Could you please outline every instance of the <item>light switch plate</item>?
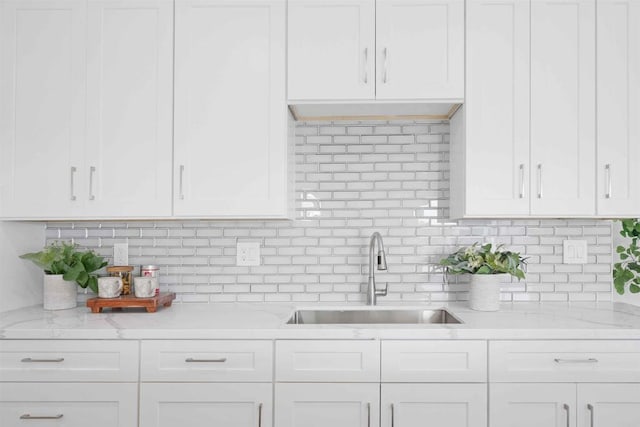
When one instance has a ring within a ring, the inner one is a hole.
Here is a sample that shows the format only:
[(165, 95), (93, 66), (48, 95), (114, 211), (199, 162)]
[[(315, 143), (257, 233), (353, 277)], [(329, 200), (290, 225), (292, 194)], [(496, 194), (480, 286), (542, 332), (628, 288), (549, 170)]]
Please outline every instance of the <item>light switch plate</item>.
[(113, 265), (118, 266), (128, 266), (128, 243), (114, 243), (113, 256)]
[(236, 266), (260, 266), (260, 242), (250, 241), (237, 241), (237, 255)]
[(587, 264), (587, 257), (588, 253), (586, 240), (564, 240), (563, 245), (563, 262), (566, 264)]

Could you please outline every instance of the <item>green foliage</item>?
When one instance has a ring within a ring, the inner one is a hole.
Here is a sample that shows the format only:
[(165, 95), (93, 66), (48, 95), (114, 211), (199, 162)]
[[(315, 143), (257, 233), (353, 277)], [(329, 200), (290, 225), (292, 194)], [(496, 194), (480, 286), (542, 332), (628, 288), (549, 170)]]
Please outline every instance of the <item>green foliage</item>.
[(622, 227), (620, 234), (624, 237), (631, 239), (630, 243), (628, 247), (620, 246), (616, 247), (616, 252), (619, 254), (620, 262), (614, 264), (613, 274), (614, 286), (618, 294), (624, 294), (627, 284), (631, 293), (640, 293), (640, 251), (638, 244), (640, 237), (640, 219), (625, 219), (621, 221)]
[(39, 252), (21, 255), (20, 258), (32, 261), (37, 265), (44, 270), (45, 274), (62, 274), (64, 280), (71, 281), (75, 281), (80, 287), (84, 288), (88, 287), (95, 292), (98, 293), (97, 276), (92, 273), (108, 265), (102, 256), (97, 255), (92, 251), (78, 251), (76, 245), (70, 244), (64, 242), (60, 243), (55, 242)]
[(519, 253), (503, 250), (501, 245), (497, 246), (493, 251), (491, 243), (480, 246), (477, 242), (472, 245), (473, 246), (461, 248), (440, 261), (440, 264), (446, 267), (449, 274), (499, 274), (506, 273), (523, 280), (525, 276), (523, 269), (526, 264), (526, 259), (521, 257)]

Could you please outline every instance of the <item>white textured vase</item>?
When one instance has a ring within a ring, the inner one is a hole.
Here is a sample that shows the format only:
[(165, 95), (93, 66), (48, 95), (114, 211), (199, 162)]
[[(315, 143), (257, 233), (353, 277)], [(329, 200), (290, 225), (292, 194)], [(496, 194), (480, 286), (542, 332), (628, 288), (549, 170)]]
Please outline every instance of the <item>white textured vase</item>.
[(74, 308), (77, 306), (77, 286), (75, 282), (63, 280), (63, 275), (44, 275), (43, 308), (46, 310), (60, 310)]
[(481, 311), (498, 311), (500, 303), (500, 290), (501, 284), (505, 282), (508, 275), (506, 274), (475, 274), (471, 276), (469, 296), (469, 305), (471, 309)]

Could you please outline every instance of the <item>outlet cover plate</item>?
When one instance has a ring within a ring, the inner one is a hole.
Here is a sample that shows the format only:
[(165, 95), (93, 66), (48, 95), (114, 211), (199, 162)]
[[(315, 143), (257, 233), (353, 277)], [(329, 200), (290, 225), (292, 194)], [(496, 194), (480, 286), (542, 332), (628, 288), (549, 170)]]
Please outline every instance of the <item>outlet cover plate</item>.
[(125, 266), (129, 265), (128, 262), (128, 243), (114, 243), (113, 254), (113, 265), (118, 266)]
[(261, 245), (260, 242), (248, 241), (237, 241), (237, 253), (236, 266), (260, 266), (260, 249)]
[(566, 264), (587, 264), (588, 249), (586, 240), (564, 240), (563, 245), (563, 262)]

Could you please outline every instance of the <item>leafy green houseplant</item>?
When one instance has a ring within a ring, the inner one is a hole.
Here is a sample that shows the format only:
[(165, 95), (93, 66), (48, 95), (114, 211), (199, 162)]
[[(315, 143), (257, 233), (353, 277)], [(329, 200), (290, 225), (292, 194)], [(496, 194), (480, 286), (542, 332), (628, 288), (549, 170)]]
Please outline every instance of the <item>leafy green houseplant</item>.
[(502, 249), (503, 245), (499, 245), (494, 250), (492, 244), (479, 245), (477, 242), (471, 246), (461, 248), (440, 261), (441, 265), (446, 267), (448, 274), (465, 274), (484, 275), (509, 274), (520, 279), (525, 279), (524, 268), (527, 260), (518, 253)]
[(43, 269), (46, 275), (62, 275), (64, 280), (74, 282), (82, 288), (88, 288), (97, 293), (98, 291), (98, 283), (97, 276), (93, 273), (107, 265), (107, 263), (104, 258), (96, 254), (92, 250), (84, 251), (78, 250), (76, 245), (63, 242), (61, 243), (55, 242), (38, 252), (21, 255), (20, 258), (32, 261), (38, 266)]
[(628, 284), (630, 292), (634, 294), (640, 293), (640, 249), (638, 245), (640, 237), (640, 219), (626, 219), (621, 220), (622, 228), (619, 234), (631, 240), (627, 247), (621, 245), (616, 248), (620, 261), (614, 264), (613, 274), (614, 286), (618, 294), (623, 295)]

